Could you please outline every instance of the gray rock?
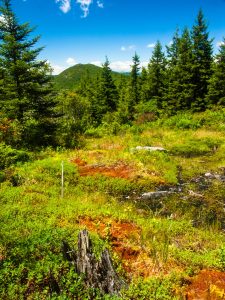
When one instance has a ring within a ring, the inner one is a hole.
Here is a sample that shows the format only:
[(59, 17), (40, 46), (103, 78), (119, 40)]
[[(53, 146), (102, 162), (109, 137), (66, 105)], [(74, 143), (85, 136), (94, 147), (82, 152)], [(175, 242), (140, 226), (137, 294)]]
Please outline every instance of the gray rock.
[(152, 192), (144, 193), (141, 195), (141, 199), (146, 200), (151, 200), (163, 197), (172, 193), (174, 192), (166, 191), (155, 191), (157, 192)]
[(163, 152), (167, 151), (165, 148), (159, 147), (143, 146), (137, 146), (137, 147), (130, 149), (133, 151), (147, 151), (151, 152), (158, 151), (165, 151)]
[(209, 172), (207, 173), (205, 173), (205, 177), (208, 179), (212, 180), (215, 179), (221, 181), (225, 181), (225, 176), (224, 175), (214, 174), (213, 174)]

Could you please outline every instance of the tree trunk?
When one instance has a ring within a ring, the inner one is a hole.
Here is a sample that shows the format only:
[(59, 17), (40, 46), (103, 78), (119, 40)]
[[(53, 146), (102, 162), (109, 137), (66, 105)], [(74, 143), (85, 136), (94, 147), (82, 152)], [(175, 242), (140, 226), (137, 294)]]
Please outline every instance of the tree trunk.
[(70, 249), (69, 245), (65, 242), (63, 242), (63, 247), (62, 247), (64, 258), (74, 264), (77, 273), (85, 275), (86, 286), (99, 289), (103, 294), (105, 293), (113, 295), (119, 295), (121, 288), (125, 286), (125, 282), (119, 277), (114, 269), (112, 261), (108, 249), (104, 250), (101, 255), (100, 261), (97, 261), (93, 253), (91, 241), (87, 230), (83, 230), (79, 233), (78, 240), (78, 249), (77, 253)]

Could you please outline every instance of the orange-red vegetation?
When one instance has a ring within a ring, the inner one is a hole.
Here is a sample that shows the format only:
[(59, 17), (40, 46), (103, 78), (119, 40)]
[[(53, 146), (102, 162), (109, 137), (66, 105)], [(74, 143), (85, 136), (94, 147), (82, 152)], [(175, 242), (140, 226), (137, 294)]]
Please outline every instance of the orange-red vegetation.
[(205, 299), (214, 300), (218, 300), (225, 299), (225, 273), (213, 270), (202, 270), (200, 273), (191, 280), (191, 283), (188, 288), (186, 299), (191, 300), (195, 300), (199, 299), (203, 300)]
[(89, 165), (84, 161), (81, 159), (77, 158), (70, 161), (74, 163), (78, 166), (78, 169), (80, 176), (93, 176), (97, 174), (99, 174), (110, 177), (119, 178), (123, 178), (128, 179), (132, 177), (132, 172), (134, 171), (133, 167), (130, 166), (120, 161), (114, 164), (109, 166), (100, 164)]
[(141, 229), (135, 224), (131, 222), (123, 221), (116, 221), (109, 218), (95, 219), (88, 217), (81, 217), (79, 220), (79, 224), (83, 227), (87, 228), (90, 231), (98, 233), (102, 238), (107, 238), (110, 242), (113, 250), (118, 256), (121, 259), (124, 270), (131, 276), (139, 276), (148, 277), (152, 275), (156, 275), (158, 271), (155, 264), (149, 256), (146, 250), (142, 247), (141, 242)]

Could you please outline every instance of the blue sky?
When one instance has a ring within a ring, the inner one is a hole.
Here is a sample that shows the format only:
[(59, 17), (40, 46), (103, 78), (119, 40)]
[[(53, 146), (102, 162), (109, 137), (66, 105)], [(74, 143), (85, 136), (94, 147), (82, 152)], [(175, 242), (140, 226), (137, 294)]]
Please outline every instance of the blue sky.
[(168, 1), (164, 0), (157, 0), (155, 1), (147, 0), (41, 0), (12, 0), (14, 10), (20, 21), (23, 22), (29, 21), (32, 26), (38, 26), (35, 30), (35, 34), (41, 34), (40, 45), (44, 45), (45, 49), (42, 51), (41, 58), (48, 59), (54, 69), (54, 73), (58, 73), (68, 67), (77, 63), (94, 63), (98, 65), (102, 63), (107, 55), (111, 63), (112, 69), (119, 71), (128, 71), (135, 51), (139, 54), (143, 65), (146, 65), (150, 58), (154, 44), (159, 39), (164, 46), (170, 42), (176, 27), (182, 28), (185, 26), (192, 27), (192, 26), (201, 7), (207, 20), (211, 37), (214, 38), (215, 52), (219, 43), (225, 35), (225, 0), (188, 0), (184, 1), (172, 0)]

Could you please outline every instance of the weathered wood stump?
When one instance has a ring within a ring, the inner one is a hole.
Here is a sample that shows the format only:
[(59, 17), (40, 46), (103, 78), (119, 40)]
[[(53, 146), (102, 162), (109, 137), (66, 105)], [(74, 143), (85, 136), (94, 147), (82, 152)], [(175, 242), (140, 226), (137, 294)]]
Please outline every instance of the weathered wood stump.
[(64, 241), (62, 247), (64, 258), (72, 263), (75, 267), (76, 272), (79, 274), (84, 274), (87, 287), (97, 288), (103, 293), (114, 295), (119, 295), (121, 288), (125, 286), (125, 282), (118, 276), (113, 266), (112, 260), (109, 253), (108, 249), (106, 249), (102, 252), (100, 260), (98, 262), (93, 253), (91, 241), (87, 230), (83, 230), (79, 233), (78, 240), (78, 248), (77, 253), (70, 248), (68, 244)]

